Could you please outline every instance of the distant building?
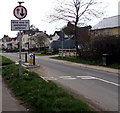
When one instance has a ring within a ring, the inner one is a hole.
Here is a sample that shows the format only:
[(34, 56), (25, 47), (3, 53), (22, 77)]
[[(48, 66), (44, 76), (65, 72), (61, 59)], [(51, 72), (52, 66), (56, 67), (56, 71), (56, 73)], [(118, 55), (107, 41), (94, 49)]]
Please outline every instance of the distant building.
[[(60, 49), (62, 45), (61, 38), (60, 34), (61, 36), (61, 31), (55, 31), (55, 32), (50, 38), (51, 40), (50, 41), (49, 48), (55, 50), (53, 51), (58, 51), (59, 47)], [(64, 37), (63, 41), (64, 39), (63, 44), (63, 48), (66, 49), (71, 49), (75, 48), (75, 41), (70, 37), (69, 37), (65, 34), (64, 33)]]
[(120, 15), (116, 15), (118, 16), (114, 16), (106, 18), (105, 18), (93, 27), (91, 31), (91, 36), (116, 36), (120, 35), (120, 31), (119, 33), (120, 29)]
[(7, 35), (3, 35), (5, 36), (1, 39), (0, 40), (0, 49), (11, 50), (19, 48), (18, 47), (18, 42), (17, 38), (11, 38)]
[[(22, 39), (22, 50), (28, 50), (26, 51), (31, 50), (37, 50), (38, 48), (38, 46), (35, 41), (34, 36), (38, 35), (39, 34), (43, 34), (47, 36), (49, 38), (47, 38), (45, 43), (44, 44), (45, 48), (46, 46), (47, 48), (50, 41), (50, 39), (46, 33), (42, 31), (37, 30), (37, 31), (30, 30), (28, 31), (24, 31), (24, 33)], [(39, 43), (39, 42), (38, 41), (38, 43)], [(43, 48), (43, 45), (42, 46)]]

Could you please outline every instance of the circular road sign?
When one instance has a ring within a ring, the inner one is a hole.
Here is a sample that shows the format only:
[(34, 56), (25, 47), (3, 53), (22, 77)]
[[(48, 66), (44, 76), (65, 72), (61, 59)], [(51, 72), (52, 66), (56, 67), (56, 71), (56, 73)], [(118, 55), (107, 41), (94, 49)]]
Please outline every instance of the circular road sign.
[(27, 13), (27, 9), (23, 6), (17, 6), (14, 10), (13, 12), (15, 17), (18, 19), (20, 19), (20, 20), (26, 17)]

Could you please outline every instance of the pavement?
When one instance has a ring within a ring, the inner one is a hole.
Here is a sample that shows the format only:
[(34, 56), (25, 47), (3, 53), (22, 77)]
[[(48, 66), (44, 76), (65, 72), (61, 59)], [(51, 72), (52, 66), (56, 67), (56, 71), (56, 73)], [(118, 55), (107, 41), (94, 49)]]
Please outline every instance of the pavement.
[(12, 93), (7, 87), (3, 81), (2, 84), (2, 109), (3, 113), (7, 111), (7, 112), (11, 112), (12, 113), (13, 111), (16, 112), (14, 111), (21, 113), (24, 111), (25, 113), (26, 109), (26, 108), (19, 103), (21, 102), (17, 100)]
[[(14, 95), (13, 95), (11, 91), (7, 86), (2, 79), (2, 76), (1, 75), (3, 74), (0, 74), (0, 113), (5, 113), (3, 112), (8, 113), (14, 113), (12, 112), (21, 113), (27, 113), (27, 109), (22, 105), (21, 106), (21, 102), (16, 99)], [(0, 72), (1, 73), (1, 69)]]

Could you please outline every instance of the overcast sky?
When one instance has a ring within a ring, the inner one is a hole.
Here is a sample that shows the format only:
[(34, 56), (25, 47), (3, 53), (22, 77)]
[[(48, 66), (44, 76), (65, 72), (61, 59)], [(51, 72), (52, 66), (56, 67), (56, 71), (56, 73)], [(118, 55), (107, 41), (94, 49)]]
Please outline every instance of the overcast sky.
[[(48, 34), (53, 34), (55, 30), (59, 30), (62, 27), (66, 25), (66, 23), (60, 23), (62, 24), (57, 23), (49, 24), (49, 23), (45, 21), (45, 18), (48, 13), (48, 12), (52, 11), (53, 6), (54, 8), (55, 2), (57, 0), (22, 0), (26, 3), (22, 4), (22, 5), (26, 7), (28, 13), (25, 19), (27, 20), (28, 19), (30, 20), (30, 24), (34, 24), (40, 31), (44, 31), (46, 30)], [(3, 0), (1, 1), (0, 10), (0, 38), (1, 38), (5, 35), (9, 35), (11, 37), (15, 37), (17, 33), (16, 31), (11, 31), (11, 20), (15, 20), (16, 19), (13, 14), (13, 11), (16, 6), (18, 6), (18, 0)], [(102, 18), (107, 17), (114, 16), (118, 14), (118, 4), (119, 0), (98, 0), (103, 2), (103, 6), (105, 6), (105, 16), (100, 19), (95, 19), (88, 23), (88, 25), (92, 25), (93, 26), (99, 22)]]

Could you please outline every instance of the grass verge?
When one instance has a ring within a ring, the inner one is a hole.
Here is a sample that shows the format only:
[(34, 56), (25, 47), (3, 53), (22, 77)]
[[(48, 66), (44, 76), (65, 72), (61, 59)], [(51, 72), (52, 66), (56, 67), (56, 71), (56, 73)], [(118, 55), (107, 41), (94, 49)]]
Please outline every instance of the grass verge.
[(3, 56), (0, 56), (0, 65), (4, 66), (5, 65), (12, 64), (14, 62), (9, 59)]
[(59, 57), (51, 57), (52, 59), (63, 60), (69, 61), (77, 63), (87, 64), (92, 65), (97, 65), (101, 62), (98, 61), (98, 62), (90, 60), (84, 59), (80, 58), (82, 59), (78, 59), (74, 57), (62, 57), (64, 58), (57, 56)]
[[(87, 59), (82, 59), (84, 58), (78, 59), (74, 57), (62, 57), (64, 58), (57, 56), (59, 57), (51, 57), (52, 59), (63, 60), (72, 62), (84, 64), (95, 65), (99, 65), (103, 64), (99, 61), (95, 61)], [(120, 69), (120, 63), (113, 63), (111, 64), (103, 67), (108, 67), (118, 69)]]
[(55, 84), (49, 81), (49, 82), (44, 81), (43, 79), (39, 77), (36, 73), (28, 71), (23, 68), (23, 74), (22, 76), (18, 76), (18, 66), (14, 64), (10, 64), (3, 67), (2, 73), (4, 80), (12, 90), (17, 97), (23, 101), (26, 106), (30, 109), (32, 113), (65, 113), (63, 112), (70, 113), (81, 113), (91, 112), (91, 110), (87, 104), (76, 99), (61, 88), (59, 87)]

